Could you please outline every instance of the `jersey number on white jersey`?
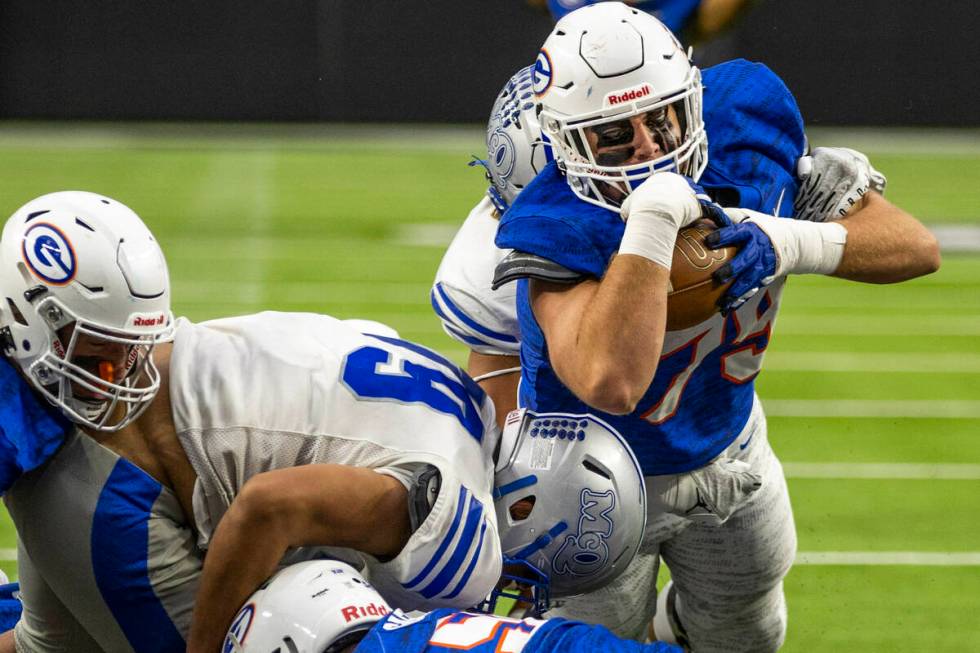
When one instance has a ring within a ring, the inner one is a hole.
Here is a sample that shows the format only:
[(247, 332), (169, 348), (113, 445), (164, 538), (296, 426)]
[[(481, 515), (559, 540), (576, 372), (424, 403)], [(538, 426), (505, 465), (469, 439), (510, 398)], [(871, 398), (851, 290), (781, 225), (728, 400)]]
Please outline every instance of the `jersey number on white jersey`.
[(345, 361), (342, 376), (345, 385), (360, 399), (422, 404), (441, 413), (454, 416), (472, 437), (481, 442), (484, 430), (479, 408), (486, 397), (483, 391), (454, 364), (428, 349), (400, 339), (380, 336), (371, 336), (388, 346), (363, 346), (349, 353)]

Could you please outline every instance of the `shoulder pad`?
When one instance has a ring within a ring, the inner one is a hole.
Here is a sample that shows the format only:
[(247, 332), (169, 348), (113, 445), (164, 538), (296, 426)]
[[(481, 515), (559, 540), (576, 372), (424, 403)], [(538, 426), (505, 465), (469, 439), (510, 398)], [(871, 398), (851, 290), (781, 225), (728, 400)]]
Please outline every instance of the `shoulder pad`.
[(556, 283), (572, 284), (583, 280), (586, 275), (569, 269), (553, 261), (536, 255), (518, 251), (513, 251), (502, 260), (496, 267), (491, 287), (495, 290), (506, 283), (522, 278), (533, 278)]

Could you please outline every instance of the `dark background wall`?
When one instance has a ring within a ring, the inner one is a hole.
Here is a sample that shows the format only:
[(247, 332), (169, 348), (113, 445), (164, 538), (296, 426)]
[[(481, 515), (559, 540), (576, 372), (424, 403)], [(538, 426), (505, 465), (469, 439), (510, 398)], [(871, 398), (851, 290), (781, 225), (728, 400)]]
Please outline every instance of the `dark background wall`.
[[(518, 0), (437, 0), (419, 1), (323, 0), (157, 1), (107, 0), (1, 0), (0, 5), (0, 118), (112, 119), (305, 120), (385, 122), (482, 122), (499, 87), (519, 66), (530, 63), (553, 23)], [(768, 0), (743, 19), (729, 35), (702, 50), (702, 64), (737, 55), (766, 62), (788, 82), (810, 124), (980, 125), (980, 54), (975, 3), (940, 1), (927, 5), (880, 0)]]

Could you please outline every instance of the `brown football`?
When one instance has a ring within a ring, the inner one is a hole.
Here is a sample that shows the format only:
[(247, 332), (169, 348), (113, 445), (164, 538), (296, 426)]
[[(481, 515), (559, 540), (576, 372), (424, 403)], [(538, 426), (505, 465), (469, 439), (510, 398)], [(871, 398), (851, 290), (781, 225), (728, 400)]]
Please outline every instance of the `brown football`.
[(732, 258), (738, 250), (733, 246), (711, 251), (704, 243), (704, 238), (718, 227), (708, 219), (702, 219), (678, 232), (673, 253), (667, 311), (667, 330), (672, 331), (684, 329), (703, 322), (719, 310), (717, 303), (731, 283), (719, 284), (712, 278), (712, 274)]

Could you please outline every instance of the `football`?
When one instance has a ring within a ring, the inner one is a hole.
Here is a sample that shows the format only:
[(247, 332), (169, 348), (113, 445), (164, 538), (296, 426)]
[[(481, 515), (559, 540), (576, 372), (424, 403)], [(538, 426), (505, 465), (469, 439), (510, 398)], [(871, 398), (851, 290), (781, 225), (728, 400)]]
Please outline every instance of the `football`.
[(712, 277), (713, 273), (734, 257), (737, 250), (734, 246), (711, 250), (704, 243), (704, 238), (718, 227), (708, 219), (702, 219), (678, 232), (673, 252), (667, 311), (667, 331), (675, 331), (691, 327), (704, 321), (719, 311), (718, 302), (731, 283), (719, 284)]

